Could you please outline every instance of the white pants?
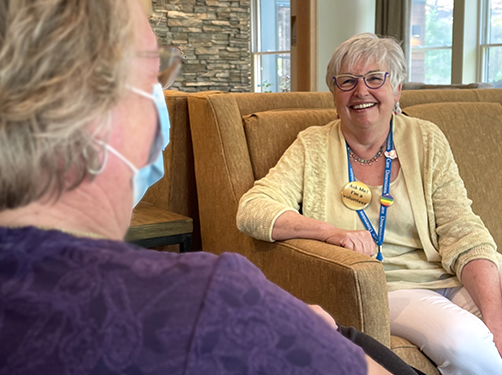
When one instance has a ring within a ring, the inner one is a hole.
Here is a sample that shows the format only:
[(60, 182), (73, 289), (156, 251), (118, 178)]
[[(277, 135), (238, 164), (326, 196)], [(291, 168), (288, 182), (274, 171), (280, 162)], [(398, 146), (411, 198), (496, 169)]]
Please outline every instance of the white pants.
[(389, 292), (391, 334), (407, 339), (421, 349), (430, 359), (436, 363), (441, 374), (483, 375), (502, 374), (502, 360), (493, 341), (493, 336), (481, 319), (481, 314), (466, 289), (462, 286), (460, 287), (437, 290), (414, 289), (410, 290), (401, 290)]

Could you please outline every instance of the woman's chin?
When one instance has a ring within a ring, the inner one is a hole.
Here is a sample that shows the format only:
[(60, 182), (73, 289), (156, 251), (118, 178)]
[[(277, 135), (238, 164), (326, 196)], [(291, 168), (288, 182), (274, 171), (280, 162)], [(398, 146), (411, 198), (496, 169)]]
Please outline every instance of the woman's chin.
[(349, 126), (356, 128), (366, 129), (370, 129), (375, 127), (378, 126), (378, 121), (372, 116), (352, 116), (344, 122)]

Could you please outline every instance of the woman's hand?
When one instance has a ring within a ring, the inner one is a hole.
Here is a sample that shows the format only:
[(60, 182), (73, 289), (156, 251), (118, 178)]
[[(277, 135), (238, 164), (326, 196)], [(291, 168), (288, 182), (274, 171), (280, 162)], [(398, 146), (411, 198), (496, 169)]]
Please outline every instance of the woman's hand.
[(489, 322), (485, 322), (490, 331), (493, 335), (493, 340), (501, 357), (502, 357), (502, 321), (498, 321), (494, 323)]
[(392, 375), (392, 374), (376, 362), (370, 357), (367, 355), (365, 355), (367, 363), (368, 372), (366, 373), (369, 375)]
[(323, 308), (318, 305), (308, 305), (310, 309), (324, 320), (331, 326), (336, 330), (338, 327), (333, 317), (326, 312)]
[(370, 233), (366, 230), (358, 231), (350, 231), (334, 227), (329, 223), (306, 217), (294, 211), (286, 211), (277, 218), (272, 231), (272, 239), (277, 241), (295, 238), (311, 239), (323, 241), (327, 243), (343, 247), (360, 253), (369, 256), (373, 256), (376, 252), (376, 247)]
[(357, 252), (369, 256), (373, 256), (376, 252), (376, 247), (375, 243), (372, 238), (370, 232), (364, 230), (352, 231), (335, 228), (333, 229), (326, 239), (324, 241), (330, 244), (337, 245)]

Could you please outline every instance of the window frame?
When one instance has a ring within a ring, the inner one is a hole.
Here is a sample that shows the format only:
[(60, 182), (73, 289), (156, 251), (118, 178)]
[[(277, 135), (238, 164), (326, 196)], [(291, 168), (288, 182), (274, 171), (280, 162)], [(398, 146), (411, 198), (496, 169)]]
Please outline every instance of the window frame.
[[(421, 51), (425, 54), (430, 51), (449, 50), (451, 51), (450, 74), (450, 84), (452, 84), (454, 75), (454, 63), (453, 63), (455, 43), (454, 41), (455, 21), (455, 4), (457, 0), (453, 0), (453, 9), (452, 32), (452, 40), (450, 45), (429, 47), (423, 46), (413, 46), (412, 43), (413, 36), (412, 27), (412, 12), (410, 12), (410, 21), (409, 25), (410, 31), (410, 55), (408, 59), (408, 74), (407, 81), (410, 82), (411, 80), (411, 76), (413, 59), (412, 59), (414, 51)], [(424, 82), (427, 84), (432, 84), (429, 82)]]
[[(261, 88), (257, 85), (260, 85), (262, 81), (261, 76), (261, 67), (260, 60), (261, 56), (272, 55), (281, 55), (288, 54), (291, 60), (291, 44), (290, 49), (281, 51), (269, 51), (261, 52), (261, 33), (260, 10), (260, 0), (251, 0), (251, 69), (252, 75), (251, 79), (253, 92), (262, 92)], [(276, 18), (278, 17), (277, 11), (275, 14)]]
[(490, 15), (490, 10), (491, 0), (480, 0), (479, 5), (479, 29), (478, 52), (476, 75), (478, 82), (487, 82), (488, 73), (487, 58), (488, 49), (494, 47), (502, 47), (502, 43), (488, 43), (489, 34), (489, 30), (491, 22)]

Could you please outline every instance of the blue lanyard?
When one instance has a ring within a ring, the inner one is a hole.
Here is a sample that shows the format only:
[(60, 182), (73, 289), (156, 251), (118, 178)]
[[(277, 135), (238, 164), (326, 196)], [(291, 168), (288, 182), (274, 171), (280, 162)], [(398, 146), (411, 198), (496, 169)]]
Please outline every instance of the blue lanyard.
[[(377, 255), (378, 260), (382, 261), (383, 257), (381, 251), (381, 247), (383, 243), (386, 223), (387, 215), (387, 206), (381, 204), (378, 224), (379, 228), (378, 235), (363, 209), (356, 211), (367, 230), (368, 230), (379, 249)], [(382, 196), (389, 195), (392, 164), (393, 159), (386, 155), (385, 162), (385, 171), (382, 192)], [(387, 153), (393, 150), (393, 125), (391, 119), (389, 133), (386, 142), (386, 149)], [(350, 183), (355, 181), (355, 176), (350, 161), (349, 147), (346, 142), (349, 178)]]

